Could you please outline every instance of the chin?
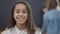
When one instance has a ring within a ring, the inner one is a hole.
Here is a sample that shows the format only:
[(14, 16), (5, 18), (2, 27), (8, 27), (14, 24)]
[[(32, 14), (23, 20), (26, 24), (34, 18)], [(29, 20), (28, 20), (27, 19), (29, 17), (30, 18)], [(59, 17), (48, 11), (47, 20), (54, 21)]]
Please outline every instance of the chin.
[(18, 22), (18, 24), (24, 24), (24, 22)]

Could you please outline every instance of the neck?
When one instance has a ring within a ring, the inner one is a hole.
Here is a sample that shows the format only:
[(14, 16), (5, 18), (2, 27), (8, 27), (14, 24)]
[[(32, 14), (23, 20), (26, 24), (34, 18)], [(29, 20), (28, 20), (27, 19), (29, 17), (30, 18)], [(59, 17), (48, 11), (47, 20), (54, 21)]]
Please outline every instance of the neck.
[(26, 24), (25, 23), (23, 24), (16, 24), (16, 27), (21, 30), (22, 30), (26, 29)]

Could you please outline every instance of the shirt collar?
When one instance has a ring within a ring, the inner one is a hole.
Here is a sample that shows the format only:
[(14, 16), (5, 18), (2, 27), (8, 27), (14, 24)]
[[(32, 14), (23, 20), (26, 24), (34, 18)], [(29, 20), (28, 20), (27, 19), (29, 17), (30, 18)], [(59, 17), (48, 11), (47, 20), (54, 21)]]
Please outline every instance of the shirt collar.
[(26, 29), (22, 30), (18, 29), (16, 26), (14, 27), (16, 32), (18, 33), (25, 32), (28, 30)]

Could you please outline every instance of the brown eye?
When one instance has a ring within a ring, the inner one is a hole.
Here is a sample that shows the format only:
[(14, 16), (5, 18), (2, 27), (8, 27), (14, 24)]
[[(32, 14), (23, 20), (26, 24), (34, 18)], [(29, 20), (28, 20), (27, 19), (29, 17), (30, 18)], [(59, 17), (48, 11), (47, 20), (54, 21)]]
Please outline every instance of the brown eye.
[(16, 13), (19, 13), (21, 11), (16, 11)]
[(26, 11), (23, 11), (23, 13), (26, 13)]
[(27, 13), (27, 9), (26, 11), (24, 8), (23, 13)]
[(21, 11), (19, 9), (15, 9), (15, 12), (18, 13)]

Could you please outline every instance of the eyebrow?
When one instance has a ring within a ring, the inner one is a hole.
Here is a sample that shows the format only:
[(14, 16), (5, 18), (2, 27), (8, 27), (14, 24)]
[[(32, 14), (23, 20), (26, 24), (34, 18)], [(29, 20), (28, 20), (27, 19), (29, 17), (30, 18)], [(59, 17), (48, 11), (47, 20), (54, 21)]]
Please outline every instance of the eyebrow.
[(20, 9), (16, 9), (14, 10), (18, 10)]
[(26, 10), (26, 8), (22, 9), (25, 10)]

